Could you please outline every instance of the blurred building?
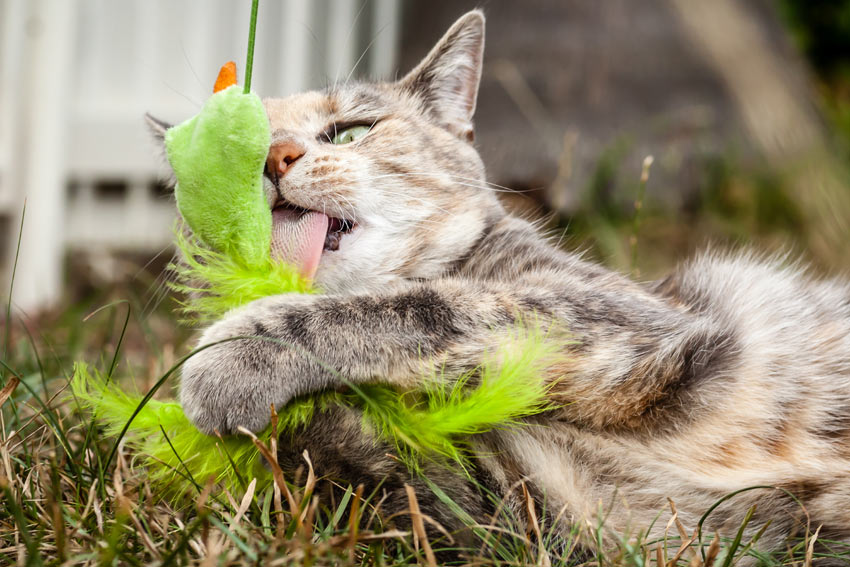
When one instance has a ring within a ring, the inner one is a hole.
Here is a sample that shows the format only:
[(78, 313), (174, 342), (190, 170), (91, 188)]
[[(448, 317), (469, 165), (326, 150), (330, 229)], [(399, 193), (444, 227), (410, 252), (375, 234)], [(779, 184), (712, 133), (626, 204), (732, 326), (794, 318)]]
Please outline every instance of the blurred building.
[[(353, 75), (391, 77), (414, 66), (459, 14), (481, 5), (488, 19), (485, 67), (476, 118), (477, 140), (493, 182), (532, 193), (541, 207), (568, 213), (576, 208), (590, 185), (618, 192), (617, 174), (628, 189), (636, 185), (643, 157), (654, 154), (653, 193), (675, 207), (686, 201), (700, 179), (695, 173), (703, 161), (723, 152), (784, 161), (822, 142), (822, 128), (811, 100), (806, 69), (789, 45), (769, 0), (604, 0), (261, 0), (253, 90), (264, 95), (285, 94)], [(0, 90), (0, 260), (8, 277), (25, 195), (27, 212), (14, 296), (17, 304), (29, 310), (57, 299), (62, 285), (62, 260), (70, 250), (105, 256), (119, 249), (154, 253), (170, 244), (173, 203), (157, 182), (161, 168), (140, 116), (147, 111), (171, 122), (193, 115), (207, 96), (221, 62), (233, 59), (243, 68), (250, 0), (0, 0), (2, 35)], [(613, 159), (619, 163), (614, 174), (604, 165)], [(631, 201), (629, 192), (612, 198)]]

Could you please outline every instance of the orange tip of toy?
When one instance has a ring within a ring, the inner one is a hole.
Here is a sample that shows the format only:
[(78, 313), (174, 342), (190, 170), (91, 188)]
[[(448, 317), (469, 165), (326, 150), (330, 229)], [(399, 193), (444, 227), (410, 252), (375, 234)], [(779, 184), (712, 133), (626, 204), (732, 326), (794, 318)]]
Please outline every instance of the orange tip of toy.
[(217, 93), (237, 83), (237, 70), (235, 62), (229, 61), (223, 65), (220, 70), (214, 85), (213, 93)]

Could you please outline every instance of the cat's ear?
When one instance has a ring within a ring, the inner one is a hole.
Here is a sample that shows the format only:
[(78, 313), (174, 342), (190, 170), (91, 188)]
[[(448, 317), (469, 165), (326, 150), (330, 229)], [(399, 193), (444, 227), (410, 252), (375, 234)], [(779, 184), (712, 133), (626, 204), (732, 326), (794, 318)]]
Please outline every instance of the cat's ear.
[(459, 137), (471, 140), (473, 135), (472, 120), (475, 108), (483, 61), (485, 19), (481, 10), (472, 10), (458, 19), (417, 67), (399, 82), (402, 87), (420, 96), (445, 127)]
[(145, 121), (149, 129), (157, 142), (161, 144), (164, 144), (165, 132), (173, 125), (156, 118), (147, 112), (145, 115)]

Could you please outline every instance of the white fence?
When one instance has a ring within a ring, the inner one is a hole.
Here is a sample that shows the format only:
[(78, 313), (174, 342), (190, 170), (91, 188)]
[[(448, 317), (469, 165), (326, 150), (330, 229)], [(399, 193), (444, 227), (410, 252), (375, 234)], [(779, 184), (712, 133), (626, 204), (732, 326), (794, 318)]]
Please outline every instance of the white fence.
[[(234, 59), (243, 77), (250, 0), (0, 0), (0, 216), (0, 279), (5, 289), (14, 255), (22, 207), (26, 200), (26, 215), (13, 297), (19, 309), (34, 310), (54, 302), (61, 293), (65, 252), (72, 249), (96, 253), (126, 250), (154, 252), (169, 245), (173, 215), (172, 200), (155, 188), (162, 168), (141, 116), (147, 111), (172, 123), (192, 116), (209, 94), (221, 63)], [(356, 75), (389, 76), (395, 69), (401, 0), (261, 0), (252, 86), (260, 95), (280, 95), (323, 85), (356, 70)]]

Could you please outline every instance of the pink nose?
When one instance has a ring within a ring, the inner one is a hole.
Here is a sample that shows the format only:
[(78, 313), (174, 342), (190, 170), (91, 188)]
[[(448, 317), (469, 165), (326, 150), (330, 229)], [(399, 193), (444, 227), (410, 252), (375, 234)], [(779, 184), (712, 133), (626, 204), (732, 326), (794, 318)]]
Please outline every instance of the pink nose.
[(302, 145), (294, 141), (285, 141), (271, 146), (267, 157), (266, 166), (268, 173), (275, 179), (284, 176), (294, 163), (304, 155), (306, 150)]

